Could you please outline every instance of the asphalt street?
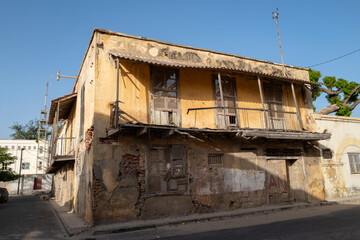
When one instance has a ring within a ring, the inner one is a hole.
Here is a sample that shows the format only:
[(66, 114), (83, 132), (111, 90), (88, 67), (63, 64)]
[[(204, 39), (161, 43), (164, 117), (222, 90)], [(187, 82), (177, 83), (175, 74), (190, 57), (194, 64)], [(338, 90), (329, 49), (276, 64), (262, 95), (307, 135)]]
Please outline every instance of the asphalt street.
[(10, 197), (8, 203), (0, 204), (0, 239), (23, 239), (27, 240), (38, 239), (64, 239), (65, 236), (62, 228), (55, 216), (51, 207), (47, 201), (40, 200), (39, 196), (24, 196), (20, 197)]
[(217, 221), (202, 222), (173, 226), (162, 227), (155, 229), (124, 233), (99, 236), (93, 236), (86, 239), (114, 239), (131, 240), (150, 239), (183, 240), (236, 240), (240, 239), (287, 240), (326, 240), (336, 239), (347, 240), (360, 239), (360, 207), (359, 203), (314, 207), (310, 208), (289, 210), (264, 214), (259, 214)]

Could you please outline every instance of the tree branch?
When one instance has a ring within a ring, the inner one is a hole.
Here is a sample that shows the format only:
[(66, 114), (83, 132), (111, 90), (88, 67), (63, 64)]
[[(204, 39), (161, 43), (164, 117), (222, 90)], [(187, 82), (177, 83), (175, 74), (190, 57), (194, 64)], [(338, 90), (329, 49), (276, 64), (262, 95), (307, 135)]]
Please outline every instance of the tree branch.
[[(346, 97), (342, 102), (343, 104), (347, 104), (350, 99), (355, 92), (360, 88), (360, 84), (358, 84), (350, 93), (347, 99)], [(355, 108), (357, 104), (360, 104), (358, 103), (357, 103), (354, 108)], [(350, 107), (353, 105), (354, 105), (353, 103)]]
[(340, 107), (335, 104), (331, 104), (333, 105), (329, 105), (319, 110), (317, 113), (318, 114), (328, 115), (329, 114), (337, 111)]
[(330, 90), (332, 89), (325, 88), (320, 87), (319, 90), (326, 93), (326, 94), (333, 95), (338, 95), (343, 92), (341, 91), (343, 90), (335, 91)]
[(351, 105), (350, 106), (351, 111), (352, 110), (360, 103), (360, 99), (359, 99), (356, 101)]

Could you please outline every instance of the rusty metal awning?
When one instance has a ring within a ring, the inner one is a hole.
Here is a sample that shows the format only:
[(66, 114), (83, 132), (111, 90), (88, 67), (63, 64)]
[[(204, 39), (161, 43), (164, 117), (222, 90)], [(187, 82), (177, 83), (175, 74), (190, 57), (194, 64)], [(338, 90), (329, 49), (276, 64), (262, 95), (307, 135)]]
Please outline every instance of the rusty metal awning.
[[(225, 71), (229, 72), (240, 73), (274, 79), (282, 81), (292, 82), (296, 83), (316, 85), (321, 85), (321, 83), (316, 83), (301, 79), (290, 77), (284, 77), (278, 72), (270, 74), (260, 70), (257, 68), (243, 68), (233, 64), (223, 65), (217, 66), (213, 64), (207, 64), (201, 61), (197, 62), (192, 62), (177, 60), (161, 57), (154, 57), (146, 55), (145, 56), (132, 54), (128, 52), (116, 50), (109, 50), (110, 60), (114, 62), (112, 58), (118, 58), (130, 61), (134, 61), (147, 63), (155, 65), (170, 67), (181, 68), (192, 68), (205, 70), (220, 71)], [(267, 64), (271, 65), (271, 63), (262, 63), (265, 65)]]
[(76, 101), (77, 93), (71, 93), (73, 94), (66, 95), (62, 97), (60, 97), (51, 101), (51, 105), (50, 110), (48, 123), (51, 124), (54, 122), (55, 114), (58, 108), (59, 108), (59, 114), (58, 119), (61, 120), (67, 119), (68, 116), (70, 112), (75, 101)]

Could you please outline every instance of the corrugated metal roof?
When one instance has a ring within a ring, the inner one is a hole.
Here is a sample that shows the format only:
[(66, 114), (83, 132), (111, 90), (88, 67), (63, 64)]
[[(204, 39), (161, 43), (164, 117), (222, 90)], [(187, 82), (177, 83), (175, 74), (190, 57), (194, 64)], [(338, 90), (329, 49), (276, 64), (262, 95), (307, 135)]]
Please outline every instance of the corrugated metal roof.
[(208, 70), (223, 71), (228, 71), (235, 72), (244, 73), (257, 76), (271, 78), (283, 81), (288, 81), (298, 83), (310, 84), (315, 85), (322, 85), (319, 83), (313, 83), (309, 81), (306, 81), (302, 79), (298, 79), (289, 77), (282, 77), (278, 75), (272, 74), (267, 74), (263, 72), (259, 71), (251, 71), (244, 69), (240, 69), (236, 67), (226, 66), (213, 66), (207, 65), (202, 62), (197, 63), (174, 60), (171, 59), (159, 58), (148, 56), (133, 55), (128, 52), (114, 51), (109, 51), (111, 61), (113, 57), (123, 59), (131, 61), (135, 61), (147, 63), (157, 65), (170, 67), (183, 68), (192, 68)]
[(74, 103), (76, 99), (77, 95), (77, 93), (72, 93), (58, 98), (51, 101), (51, 105), (49, 114), (49, 118), (48, 123), (51, 124), (54, 122), (55, 113), (59, 103), (59, 119), (66, 119), (69, 114)]

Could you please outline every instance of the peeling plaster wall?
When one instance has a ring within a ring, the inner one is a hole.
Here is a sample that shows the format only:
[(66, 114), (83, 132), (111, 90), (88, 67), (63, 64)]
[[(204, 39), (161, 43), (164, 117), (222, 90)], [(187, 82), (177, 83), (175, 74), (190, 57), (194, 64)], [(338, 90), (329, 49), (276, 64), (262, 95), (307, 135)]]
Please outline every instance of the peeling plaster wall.
[[(94, 225), (99, 224), (140, 219), (147, 219), (190, 214), (259, 206), (267, 204), (266, 176), (270, 171), (266, 167), (264, 149), (268, 147), (302, 148), (300, 143), (285, 141), (281, 144), (274, 141), (255, 140), (254, 142), (247, 142), (240, 139), (234, 139), (218, 136), (207, 138), (201, 136), (191, 136), (187, 138), (183, 136), (173, 135), (164, 139), (152, 132), (151, 138), (145, 136), (134, 138), (135, 132), (129, 132), (120, 135), (117, 139), (98, 142), (94, 151), (101, 153), (94, 162), (92, 198)], [(149, 145), (162, 145), (164, 144), (182, 144), (186, 146), (187, 153), (189, 189), (188, 193), (171, 195), (146, 194), (147, 178), (147, 150)], [(291, 194), (290, 201), (306, 201), (302, 158), (298, 158), (289, 170), (292, 180), (289, 184)], [(323, 196), (319, 194), (317, 189), (323, 189), (318, 176), (322, 177), (316, 158), (309, 156), (306, 161), (307, 173), (314, 176), (308, 178), (307, 188), (312, 195), (309, 200), (322, 200)], [(224, 153), (222, 166), (208, 166), (208, 154), (219, 152)], [(311, 168), (312, 163), (318, 167)], [(308, 152), (309, 155), (314, 153)]]
[[(64, 126), (62, 133), (69, 137), (76, 137), (74, 144), (75, 160), (73, 171), (74, 172), (73, 183), (71, 190), (72, 193), (55, 192), (55, 198), (58, 195), (64, 195), (62, 202), (66, 202), (70, 201), (68, 205), (74, 209), (76, 213), (82, 217), (87, 224), (92, 224), (92, 205), (91, 201), (92, 167), (92, 149), (86, 150), (85, 137), (87, 130), (93, 126), (94, 122), (94, 118), (95, 104), (94, 100), (95, 96), (95, 79), (96, 49), (96, 42), (92, 40), (86, 53), (76, 82), (73, 91), (77, 93), (77, 98), (75, 103)], [(80, 134), (81, 126), (80, 118), (81, 106), (81, 88), (85, 85), (83, 132)], [(57, 187), (63, 189), (68, 188), (67, 183), (58, 181), (60, 185)], [(79, 137), (82, 133), (83, 138)], [(57, 174), (60, 180), (60, 175)]]
[(72, 163), (68, 164), (67, 164), (57, 171), (54, 175), (54, 179), (53, 190), (55, 195), (55, 199), (61, 206), (65, 205), (71, 209), (73, 208), (74, 188), (73, 190), (74, 184), (74, 166)]
[(326, 131), (331, 133), (331, 139), (320, 141), (320, 145), (321, 149), (331, 149), (332, 155), (331, 159), (322, 158), (322, 168), (325, 182), (326, 196), (329, 199), (341, 197), (346, 197), (360, 194), (360, 174), (351, 174), (348, 157), (348, 153), (360, 153), (360, 119), (358, 118), (321, 115), (315, 115), (317, 125), (320, 132)]

